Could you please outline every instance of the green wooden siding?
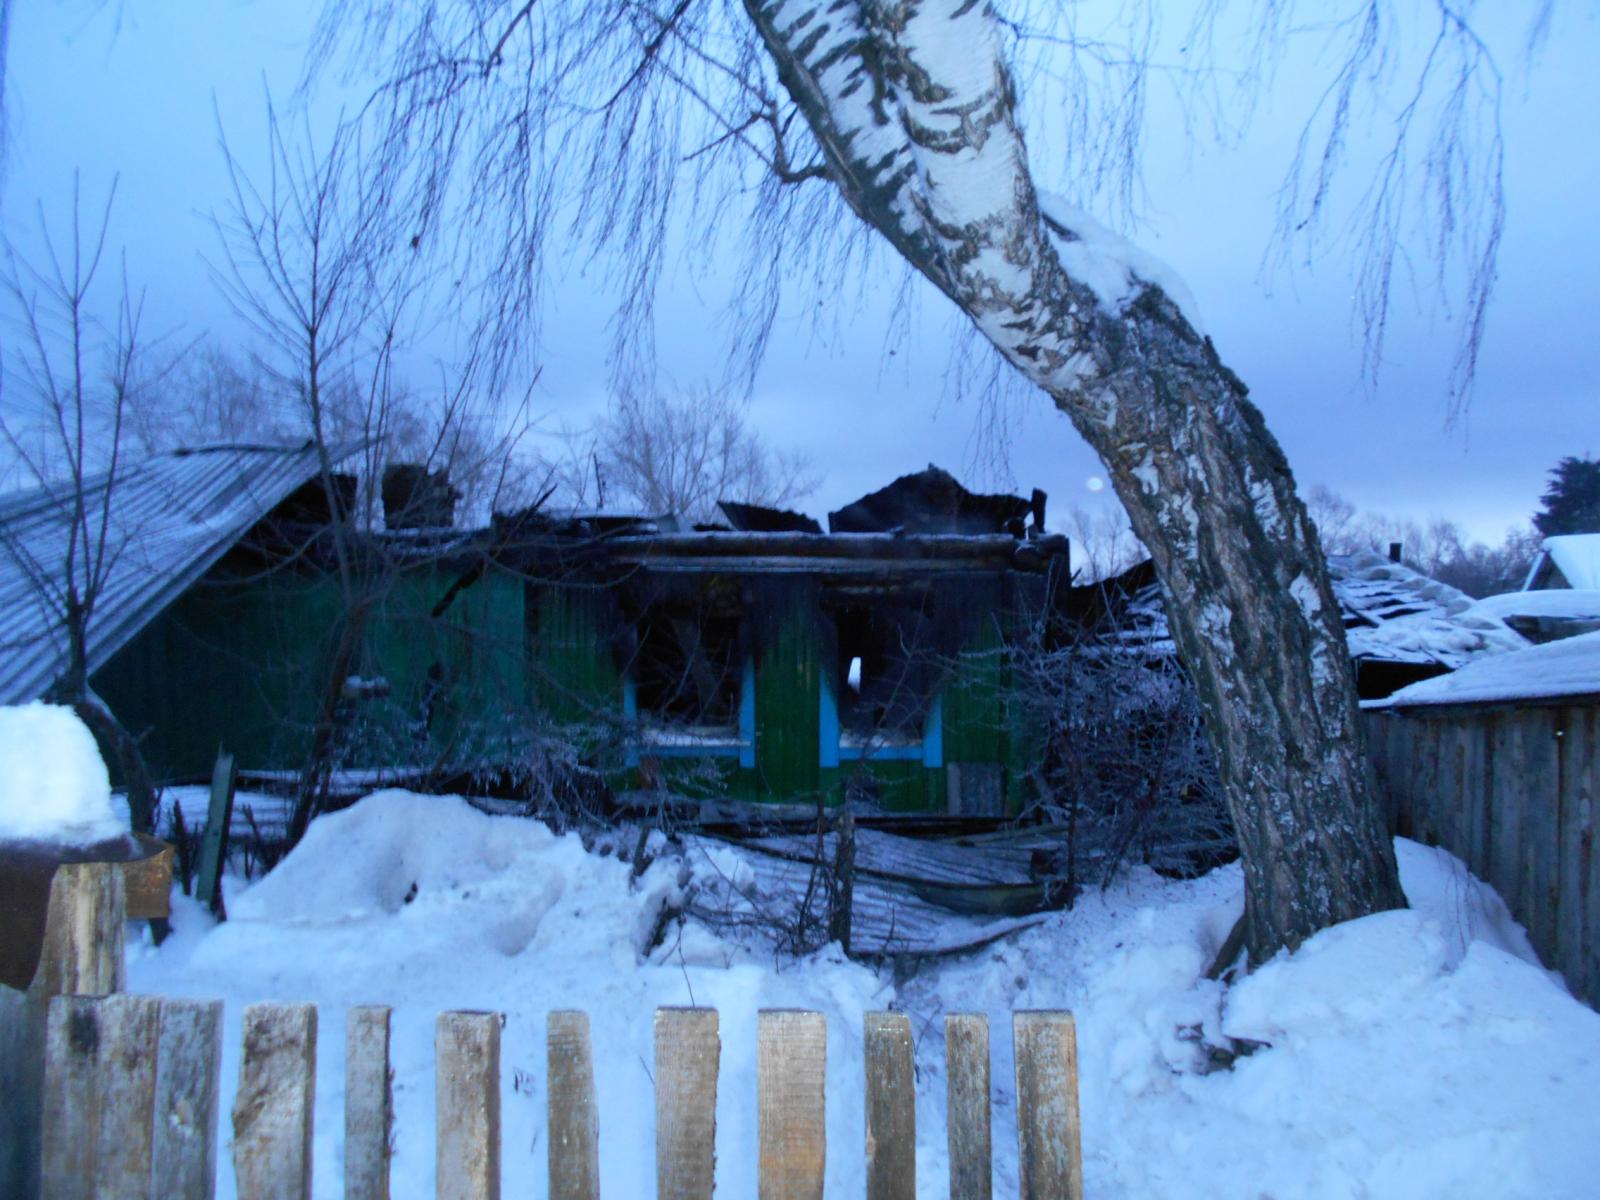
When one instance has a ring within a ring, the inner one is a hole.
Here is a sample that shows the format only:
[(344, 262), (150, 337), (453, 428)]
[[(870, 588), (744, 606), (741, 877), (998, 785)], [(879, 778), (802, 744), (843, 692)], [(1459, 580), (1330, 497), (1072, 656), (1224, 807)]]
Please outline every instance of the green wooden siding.
[(804, 586), (782, 594), (770, 592), (775, 610), (760, 614), (761, 641), (756, 652), (756, 775), (760, 798), (814, 804), (821, 782), (818, 749), (818, 711), (823, 657), (813, 590)]
[(317, 665), (325, 661), (340, 607), (330, 581), (299, 579), (287, 574), (240, 581), (210, 581), (193, 588), (135, 637), (96, 674), (92, 684), (130, 731), (140, 738), (147, 761), (156, 779), (205, 778), (223, 744), (244, 765), (255, 769), (297, 767), (308, 747), (316, 697), (306, 680), (321, 678)]
[[(371, 614), (355, 674), (387, 683), (387, 693), (354, 702), (344, 753), (349, 765), (443, 765), (493, 757), (516, 730), (546, 718), (581, 738), (586, 754), (623, 788), (637, 779), (621, 769), (622, 631), (616, 598), (602, 584), (537, 584), (493, 567), (457, 593), (438, 619), (430, 614), (460, 575), (456, 569), (431, 566), (397, 576)], [(336, 579), (281, 573), (199, 584), (146, 629), (95, 678), (96, 687), (143, 743), (157, 778), (204, 778), (221, 743), (248, 769), (293, 770), (301, 766), (342, 607)], [(719, 763), (726, 798), (804, 804), (842, 802), (852, 778), (888, 812), (944, 812), (948, 805), (948, 771), (912, 761), (871, 761), (824, 769), (819, 762), (819, 693), (834, 652), (817, 580), (804, 576), (746, 578), (748, 634), (755, 665), (755, 768)], [(961, 598), (983, 612), (966, 623), (942, 693), (943, 762), (1005, 764), (1007, 807), (1016, 812), (1023, 794), (1025, 738), (1006, 728), (1003, 587), (996, 580), (992, 605), (966, 583)]]

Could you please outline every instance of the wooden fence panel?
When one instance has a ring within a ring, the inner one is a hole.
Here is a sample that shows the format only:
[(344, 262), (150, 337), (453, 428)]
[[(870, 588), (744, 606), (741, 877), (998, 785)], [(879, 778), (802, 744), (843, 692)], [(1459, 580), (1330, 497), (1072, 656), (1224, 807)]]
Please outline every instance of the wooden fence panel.
[(166, 999), (161, 1002), (154, 1113), (151, 1195), (165, 1200), (212, 1200), (215, 1188), (223, 1007), (222, 1001)]
[(821, 1013), (790, 1010), (762, 1010), (758, 1016), (757, 1045), (759, 1169), (759, 1200), (822, 1200), (826, 1158), (825, 1095), (826, 1055), (826, 1022)]
[(346, 1019), (344, 1182), (344, 1200), (389, 1200), (390, 1140), (393, 1116), (389, 1060), (390, 1056), (391, 1010), (388, 1006), (360, 1006), (350, 1009)]
[(992, 1168), (989, 1029), (987, 1017), (981, 1014), (948, 1014), (946, 1020), (947, 1115), (951, 1200), (990, 1200), (992, 1193)]
[(1021, 1200), (1083, 1200), (1081, 1139), (1078, 1101), (1075, 1023), (1070, 1012), (1021, 1011), (1013, 1013)]
[(599, 1170), (598, 1127), (589, 1021), (587, 1014), (579, 1011), (553, 1011), (547, 1017), (548, 1121), (548, 1151), (549, 1193), (551, 1200), (599, 1200)]
[(239, 1200), (311, 1200), (312, 1142), (315, 1084), (317, 1012), (313, 1004), (258, 1003), (244, 1009), (244, 1043), (239, 1085), (232, 1108), (233, 1156)]
[(903, 1012), (870, 1012), (864, 1015), (864, 1058), (866, 1102), (866, 1167), (868, 1200), (916, 1200), (915, 1150), (916, 1146), (915, 1087), (910, 1021)]
[(1546, 963), (1561, 971), (1574, 991), (1592, 1003), (1600, 998), (1600, 867), (1593, 843), (1600, 774), (1596, 745), (1600, 705), (1584, 704), (1428, 710), (1420, 714), (1371, 714), (1368, 719), (1369, 745), (1378, 776), (1387, 789), (1386, 806), (1396, 831), (1424, 839), (1430, 830), (1478, 876), (1498, 891)]
[[(212, 1196), (222, 1003), (121, 996), (58, 998), (50, 1010), (44, 1195), (50, 1200), (208, 1199)], [(235, 1172), (240, 1200), (306, 1200), (310, 1194), (317, 1013), (312, 1005), (257, 1004), (246, 1009), (239, 1091), (233, 1109)], [(821, 1199), (826, 1161), (826, 1021), (820, 1012), (761, 1011), (757, 1028), (759, 1193), (763, 1200)], [(500, 1193), (500, 1013), (446, 1012), (436, 1022), (437, 1194), (450, 1200), (497, 1200)], [(1075, 1026), (1069, 1012), (1018, 1012), (1014, 1017), (1020, 1194), (1027, 1200), (1082, 1200)], [(716, 1086), (720, 1054), (718, 1013), (707, 1008), (657, 1011), (658, 1194), (671, 1200), (704, 1200), (714, 1187)], [(910, 1022), (902, 1012), (864, 1015), (867, 1195), (872, 1200), (912, 1200), (916, 1195), (915, 1077)], [(598, 1138), (589, 1025), (584, 1012), (549, 1014), (550, 1196), (598, 1198)], [(952, 1200), (987, 1200), (991, 1195), (988, 1026), (981, 1014), (947, 1017)], [(353, 1009), (347, 1022), (348, 1076), (364, 1094), (348, 1101), (346, 1157), (361, 1157), (378, 1142), (377, 1161), (354, 1173), (349, 1195), (387, 1191), (389, 1009)]]
[(448, 1012), (438, 1015), (436, 1026), (436, 1194), (439, 1200), (499, 1200), (501, 1136), (500, 1103), (500, 1046), (501, 1014), (494, 1012)]
[(714, 1008), (659, 1008), (654, 1017), (657, 1193), (658, 1200), (711, 1200), (714, 1184), (717, 1079), (720, 1062), (719, 1014)]

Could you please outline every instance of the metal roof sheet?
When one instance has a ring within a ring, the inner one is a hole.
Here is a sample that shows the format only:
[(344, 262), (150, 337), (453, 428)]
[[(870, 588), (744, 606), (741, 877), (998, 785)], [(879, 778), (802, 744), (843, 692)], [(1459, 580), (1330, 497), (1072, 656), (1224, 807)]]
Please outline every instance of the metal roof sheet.
[[(93, 673), (211, 566), (254, 524), (299, 486), (316, 476), (317, 450), (309, 443), (299, 446), (218, 445), (172, 452), (118, 468), (114, 479), (104, 474), (85, 480), (82, 490), (87, 516), (78, 526), (98, 543), (104, 524), (103, 580), (88, 629), (89, 672)], [(0, 704), (22, 703), (42, 696), (65, 669), (68, 649), (63, 617), (76, 491), (69, 482), (57, 482), (0, 497)], [(86, 573), (81, 545), (72, 569), (81, 589)]]

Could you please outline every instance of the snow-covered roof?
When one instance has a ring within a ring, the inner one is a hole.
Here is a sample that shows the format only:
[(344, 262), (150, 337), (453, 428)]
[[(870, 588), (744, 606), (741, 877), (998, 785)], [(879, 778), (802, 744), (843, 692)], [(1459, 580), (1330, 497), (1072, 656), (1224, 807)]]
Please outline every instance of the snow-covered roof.
[[(105, 583), (98, 597), (90, 628), (88, 669), (92, 674), (214, 563), (253, 525), (298, 487), (315, 477), (319, 465), (315, 448), (306, 446), (212, 446), (172, 452), (118, 468), (114, 479), (101, 474), (83, 482), (90, 538), (100, 538), (98, 514), (105, 510)], [(68, 649), (61, 618), (75, 496), (71, 484), (58, 482), (0, 497), (0, 704), (22, 703), (42, 696), (65, 669)]]
[(1474, 613), (1502, 620), (1518, 617), (1539, 617), (1572, 620), (1600, 620), (1600, 590), (1546, 589), (1506, 593), (1481, 599), (1472, 607)]
[(1496, 616), (1476, 611), (1476, 602), (1464, 592), (1372, 552), (1329, 557), (1329, 567), (1334, 590), (1341, 607), (1352, 657), (1407, 663), (1436, 663), (1453, 670), (1481, 656), (1523, 649), (1529, 643)]
[[(1474, 611), (1475, 601), (1463, 592), (1377, 554), (1361, 553), (1328, 558), (1331, 583), (1340, 607), (1352, 658), (1457, 668), (1481, 656), (1520, 650), (1529, 642), (1494, 615)], [(1134, 590), (1116, 617), (1118, 641), (1162, 653), (1172, 652), (1161, 593), (1153, 582)]]
[(1600, 632), (1571, 637), (1474, 662), (1453, 673), (1422, 681), (1398, 691), (1385, 700), (1371, 703), (1367, 707), (1406, 707), (1557, 699), (1581, 696), (1600, 696)]
[(1579, 590), (1600, 590), (1600, 532), (1547, 537), (1542, 544), (1541, 553), (1531, 569), (1525, 588), (1546, 587), (1540, 580), (1548, 576), (1547, 562), (1554, 565), (1564, 579), (1566, 587)]

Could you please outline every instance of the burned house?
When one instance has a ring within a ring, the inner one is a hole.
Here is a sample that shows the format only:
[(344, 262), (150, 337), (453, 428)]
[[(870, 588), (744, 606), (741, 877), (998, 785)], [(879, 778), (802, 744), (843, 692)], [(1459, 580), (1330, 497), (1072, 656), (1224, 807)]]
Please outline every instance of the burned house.
[[(338, 641), (351, 622), (349, 591), (317, 526), (330, 520), (320, 479), (274, 491), (229, 527), (227, 537), (139, 608), (139, 625), (95, 663), (94, 686), (137, 735), (158, 778), (202, 779), (222, 745), (257, 779), (300, 770), (313, 740), (318, 700), (331, 685), (339, 692), (339, 766), (368, 778), (435, 779), (507, 767), (559, 741), (620, 793), (679, 787), (732, 800), (811, 805), (851, 798), (884, 812), (1006, 814), (1022, 805), (1024, 748), (1007, 721), (1005, 645), (1065, 586), (1070, 574), (1067, 539), (1042, 534), (1044, 497), (978, 496), (932, 467), (830, 515), (828, 532), (801, 515), (728, 503), (723, 526), (684, 531), (672, 520), (625, 514), (524, 512), (473, 530), (409, 520), (361, 535), (359, 553), (367, 579), (356, 649), (340, 660)], [(417, 510), (447, 521), (456, 498), (447, 481), (423, 472), (388, 472), (383, 499), (407, 495)]]

